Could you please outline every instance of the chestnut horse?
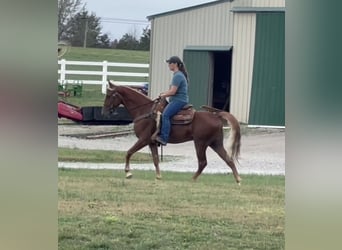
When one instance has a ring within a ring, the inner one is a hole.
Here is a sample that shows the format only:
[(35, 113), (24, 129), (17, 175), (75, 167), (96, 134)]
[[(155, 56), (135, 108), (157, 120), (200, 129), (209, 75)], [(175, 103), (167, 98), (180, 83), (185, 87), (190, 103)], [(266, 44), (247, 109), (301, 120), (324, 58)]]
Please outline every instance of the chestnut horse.
[[(226, 163), (231, 169), (237, 183), (240, 184), (241, 179), (235, 165), (240, 152), (240, 140), (241, 136), (239, 123), (234, 116), (227, 112), (215, 110), (217, 112), (200, 111), (196, 111), (193, 119), (190, 124), (182, 125), (172, 125), (169, 139), (169, 143), (181, 143), (193, 140), (195, 146), (198, 162), (198, 167), (197, 172), (192, 176), (195, 181), (207, 165), (206, 152), (209, 145)], [(133, 154), (148, 145), (151, 151), (156, 172), (156, 178), (161, 179), (159, 166), (158, 145), (154, 139), (158, 129), (157, 120), (158, 107), (161, 107), (160, 103), (160, 99), (153, 100), (139, 92), (129, 87), (121, 86), (117, 86), (108, 80), (109, 85), (106, 94), (102, 111), (102, 115), (107, 115), (121, 104), (125, 106), (127, 110), (133, 118), (134, 126), (134, 130), (138, 140), (126, 153), (126, 164), (125, 166), (126, 178), (131, 178), (132, 174), (130, 171), (130, 159)], [(228, 140), (228, 154), (223, 145), (224, 138), (223, 125), (223, 120), (227, 121), (231, 128)]]

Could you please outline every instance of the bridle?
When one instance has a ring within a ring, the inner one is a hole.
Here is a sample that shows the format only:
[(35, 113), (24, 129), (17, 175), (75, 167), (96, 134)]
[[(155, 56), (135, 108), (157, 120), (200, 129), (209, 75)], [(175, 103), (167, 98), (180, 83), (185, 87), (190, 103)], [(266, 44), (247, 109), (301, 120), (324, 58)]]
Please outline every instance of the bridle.
[[(114, 113), (114, 112), (116, 108), (116, 106), (114, 109), (114, 104), (113, 102), (110, 106), (109, 111), (110, 113)], [(111, 97), (112, 98), (116, 98), (116, 96), (120, 96), (119, 97), (122, 102), (122, 96), (118, 93), (116, 92), (112, 94)]]
[[(158, 103), (160, 103), (161, 99), (161, 97), (157, 97), (156, 99), (149, 101), (143, 104), (138, 105), (132, 108), (126, 108), (129, 113), (134, 110), (139, 108), (143, 107), (152, 103), (154, 103), (154, 105), (152, 107), (150, 112), (146, 114), (141, 115), (136, 118), (135, 118), (133, 122), (135, 122), (142, 119), (147, 118), (153, 117), (156, 112), (156, 108)], [(120, 103), (123, 103), (123, 98), (121, 94), (117, 92), (116, 92), (112, 94), (112, 97), (116, 98), (117, 97), (121, 99)], [(111, 107), (109, 110), (111, 113), (114, 112), (115, 109), (112, 104)]]

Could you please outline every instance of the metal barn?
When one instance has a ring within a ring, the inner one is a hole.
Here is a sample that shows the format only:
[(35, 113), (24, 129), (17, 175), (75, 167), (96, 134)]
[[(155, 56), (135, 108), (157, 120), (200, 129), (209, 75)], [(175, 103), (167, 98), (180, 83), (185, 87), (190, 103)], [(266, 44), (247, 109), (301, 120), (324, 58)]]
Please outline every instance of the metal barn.
[(177, 55), (183, 58), (190, 76), (189, 90), (190, 102), (198, 109), (203, 105), (208, 105), (231, 112), (241, 122), (252, 125), (285, 126), (285, 83), (284, 79), (285, 51), (285, 0), (221, 0), (173, 11), (147, 16), (151, 23), (150, 82), (149, 94), (153, 99), (160, 93), (168, 89), (172, 75), (164, 60), (173, 55)]

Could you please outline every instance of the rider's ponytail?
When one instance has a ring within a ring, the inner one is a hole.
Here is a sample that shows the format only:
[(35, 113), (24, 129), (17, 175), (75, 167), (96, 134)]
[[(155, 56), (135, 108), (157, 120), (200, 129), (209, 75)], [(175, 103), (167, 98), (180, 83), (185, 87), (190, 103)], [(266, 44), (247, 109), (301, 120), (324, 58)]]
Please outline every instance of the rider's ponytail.
[(179, 63), (178, 66), (179, 70), (183, 73), (188, 83), (189, 83), (189, 80), (188, 73), (185, 66), (183, 62)]

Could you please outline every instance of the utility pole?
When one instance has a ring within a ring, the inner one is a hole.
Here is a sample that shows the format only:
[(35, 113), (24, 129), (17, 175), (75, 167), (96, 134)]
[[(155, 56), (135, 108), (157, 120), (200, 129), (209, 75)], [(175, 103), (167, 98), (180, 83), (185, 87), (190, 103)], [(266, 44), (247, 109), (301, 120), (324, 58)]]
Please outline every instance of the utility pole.
[(85, 19), (85, 28), (84, 37), (83, 44), (83, 48), (86, 48), (87, 44), (86, 46), (87, 40), (88, 26), (88, 19), (89, 18), (85, 17), (81, 19)]

